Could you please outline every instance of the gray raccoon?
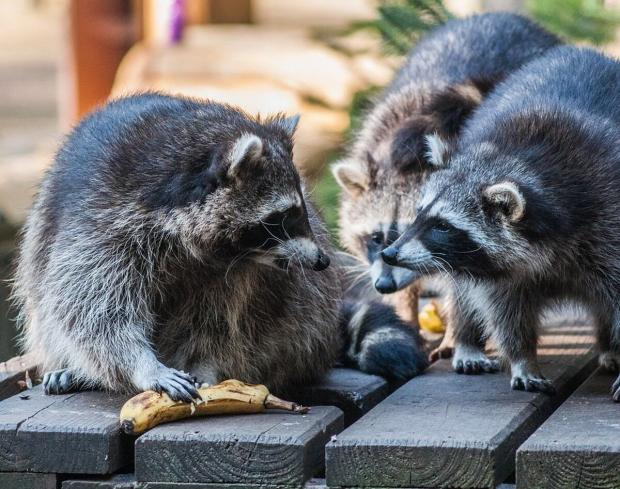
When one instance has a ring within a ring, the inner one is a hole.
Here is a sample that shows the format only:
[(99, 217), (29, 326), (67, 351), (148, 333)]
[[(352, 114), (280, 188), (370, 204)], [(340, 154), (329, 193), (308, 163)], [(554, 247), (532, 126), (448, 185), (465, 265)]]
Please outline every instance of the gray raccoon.
[[(386, 262), (416, 270), (438, 270), (440, 261), (447, 263), (458, 283), (458, 305), (453, 312), (457, 326), (457, 343), (453, 365), (458, 372), (471, 373), (496, 369), (484, 354), (477, 336), (484, 330), (495, 335), (501, 354), (510, 361), (513, 389), (553, 392), (553, 386), (541, 373), (535, 356), (541, 310), (565, 299), (580, 302), (591, 311), (595, 321), (601, 365), (617, 372), (620, 362), (620, 64), (593, 51), (561, 46), (512, 75), (484, 102), (466, 126), (456, 150), (447, 161), (442, 154), (433, 155), (437, 164), (448, 168), (434, 173), (424, 185), (416, 222), (392, 245), (382, 252)], [(620, 402), (620, 375), (612, 387), (613, 399)]]
[[(396, 240), (407, 224), (414, 220), (420, 186), (435, 168), (427, 155), (430, 150), (427, 137), (434, 134), (440, 134), (442, 147), (434, 150), (445, 150), (454, 144), (463, 124), (494, 85), (508, 74), (558, 44), (559, 40), (528, 19), (509, 13), (491, 13), (449, 21), (420, 40), (410, 52), (404, 65), (367, 115), (347, 157), (333, 166), (333, 174), (343, 190), (340, 208), (340, 235), (343, 246), (366, 265), (372, 284), (382, 294), (395, 294), (384, 298), (394, 304), (403, 318), (417, 324), (419, 273), (386, 265), (380, 258), (381, 250)], [(449, 331), (437, 353), (449, 350), (451, 335)], [(437, 138), (430, 141), (437, 145)]]
[(267, 385), (276, 391), (298, 384), (314, 381), (335, 363), (343, 346), (339, 322), (342, 293), (337, 267), (329, 267), (327, 232), (306, 196), (292, 161), (292, 136), (297, 122), (295, 118), (253, 119), (237, 109), (224, 105), (151, 93), (115, 100), (88, 116), (70, 133), (45, 177), (23, 233), (15, 285), (15, 299), (21, 307), (24, 347), (43, 356), (45, 390), (55, 394), (86, 386), (118, 391), (159, 390), (181, 400), (196, 396), (195, 381), (214, 383), (228, 377)]

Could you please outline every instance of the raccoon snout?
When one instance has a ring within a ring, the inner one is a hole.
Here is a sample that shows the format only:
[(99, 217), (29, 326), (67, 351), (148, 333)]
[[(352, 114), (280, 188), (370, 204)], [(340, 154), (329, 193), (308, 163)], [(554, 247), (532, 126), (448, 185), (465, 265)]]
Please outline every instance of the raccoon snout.
[(377, 279), (374, 285), (377, 291), (382, 294), (391, 294), (397, 290), (397, 286), (396, 282), (391, 274), (387, 274), (382, 276)]
[(399, 265), (398, 255), (399, 249), (394, 246), (389, 246), (381, 251), (381, 256), (384, 262), (390, 265), (395, 266)]
[(331, 261), (328, 255), (327, 255), (320, 249), (318, 249), (317, 258), (316, 262), (315, 263), (312, 268), (316, 271), (320, 271), (325, 270), (329, 266)]

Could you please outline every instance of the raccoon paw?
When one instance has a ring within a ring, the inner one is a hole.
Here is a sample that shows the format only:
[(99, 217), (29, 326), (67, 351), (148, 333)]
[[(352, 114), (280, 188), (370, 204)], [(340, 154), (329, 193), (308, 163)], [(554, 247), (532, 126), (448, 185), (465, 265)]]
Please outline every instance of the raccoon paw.
[(620, 402), (620, 376), (619, 374), (617, 378), (615, 381), (612, 386), (612, 396), (614, 401), (616, 402)]
[(194, 399), (201, 398), (196, 388), (197, 379), (186, 373), (175, 369), (163, 367), (158, 371), (156, 380), (149, 388), (159, 393), (165, 392), (172, 400), (177, 401), (191, 402)]
[(75, 381), (75, 377), (72, 371), (68, 369), (62, 369), (48, 372), (45, 372), (42, 383), (45, 394), (50, 395), (56, 395), (65, 394), (77, 390), (78, 387)]
[(556, 389), (551, 381), (542, 377), (536, 377), (529, 374), (523, 373), (518, 375), (514, 375), (511, 379), (511, 388), (515, 390), (521, 390), (531, 392), (540, 392), (552, 395), (556, 394)]
[(616, 373), (620, 373), (620, 356), (611, 352), (603, 352), (599, 354), (598, 359), (599, 366), (609, 372)]
[(457, 346), (455, 350), (454, 356), (452, 361), (452, 365), (455, 371), (460, 374), (473, 375), (484, 373), (494, 373), (500, 370), (500, 365), (498, 361), (487, 357), (483, 352), (477, 349), (460, 346)]

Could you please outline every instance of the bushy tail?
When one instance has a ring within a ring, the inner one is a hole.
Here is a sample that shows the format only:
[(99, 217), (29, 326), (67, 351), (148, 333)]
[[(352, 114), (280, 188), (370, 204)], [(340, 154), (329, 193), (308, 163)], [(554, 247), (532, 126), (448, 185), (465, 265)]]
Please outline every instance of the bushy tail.
[(371, 374), (379, 375), (392, 382), (404, 382), (422, 373), (428, 365), (427, 355), (423, 347), (423, 341), (418, 332), (400, 318), (392, 307), (377, 300), (343, 301), (340, 319), (341, 328), (344, 338), (341, 360), (344, 364)]

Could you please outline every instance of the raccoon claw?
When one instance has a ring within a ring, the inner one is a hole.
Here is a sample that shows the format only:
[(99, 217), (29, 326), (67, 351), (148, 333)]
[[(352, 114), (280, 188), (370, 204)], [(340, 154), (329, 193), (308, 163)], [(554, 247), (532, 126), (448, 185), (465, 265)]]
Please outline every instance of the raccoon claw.
[(430, 352), (429, 357), (429, 361), (434, 362), (443, 359), (451, 358), (453, 354), (453, 347), (443, 347), (439, 346)]
[(191, 402), (195, 399), (201, 398), (196, 387), (197, 379), (184, 372), (173, 369), (165, 369), (159, 376), (151, 388), (158, 393), (166, 393), (172, 400), (176, 401)]
[(74, 376), (71, 370), (67, 369), (55, 370), (57, 371), (45, 372), (43, 380), (43, 387), (46, 395), (59, 395), (68, 393), (75, 389)]
[(555, 395), (556, 390), (552, 382), (544, 378), (538, 378), (526, 376), (516, 376), (511, 379), (511, 388), (515, 390), (521, 390), (529, 392), (540, 392), (551, 395)]
[(474, 352), (476, 353), (464, 354), (455, 354), (453, 361), (453, 367), (456, 372), (460, 374), (473, 375), (484, 373), (493, 373), (500, 370), (500, 366), (497, 360), (490, 359), (481, 352)]
[(619, 374), (617, 378), (615, 381), (612, 386), (612, 399), (613, 397), (614, 402), (620, 402), (620, 376)]

